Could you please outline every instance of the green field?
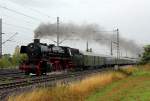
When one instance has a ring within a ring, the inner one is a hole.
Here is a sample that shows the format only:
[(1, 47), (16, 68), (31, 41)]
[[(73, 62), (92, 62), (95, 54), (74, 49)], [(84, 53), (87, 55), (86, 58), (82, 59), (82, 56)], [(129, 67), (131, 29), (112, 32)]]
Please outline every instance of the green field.
[(105, 87), (96, 91), (91, 95), (88, 97), (86, 101), (150, 101), (150, 71), (147, 71), (143, 70), (145, 71), (140, 71), (136, 72), (131, 76), (122, 80), (115, 82), (111, 83), (113, 84), (108, 85)]
[(110, 71), (104, 72), (89, 76), (82, 80), (73, 82), (67, 85), (61, 85), (61, 84), (55, 87), (49, 87), (36, 89), (32, 91), (28, 92), (25, 92), (16, 96), (13, 96), (13, 95), (9, 97), (8, 101), (150, 101), (150, 65), (144, 65), (140, 66), (127, 66), (126, 68), (122, 68), (116, 71)]

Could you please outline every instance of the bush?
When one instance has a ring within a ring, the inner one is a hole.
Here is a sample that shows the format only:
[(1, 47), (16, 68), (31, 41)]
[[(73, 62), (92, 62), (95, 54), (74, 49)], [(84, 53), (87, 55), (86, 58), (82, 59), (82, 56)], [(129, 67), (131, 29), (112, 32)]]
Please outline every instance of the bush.
[(12, 68), (16, 67), (23, 61), (27, 59), (27, 55), (25, 54), (20, 54), (20, 50), (19, 46), (17, 46), (13, 55), (12, 57), (10, 54), (4, 54), (0, 60), (0, 68)]
[(69, 83), (71, 84), (65, 85), (59, 85), (53, 88), (49, 87), (47, 88), (39, 89), (29, 92), (24, 93), (17, 96), (10, 96), (8, 100), (9, 101), (85, 101), (85, 100), (87, 97), (88, 96), (97, 90), (104, 87), (109, 84), (113, 82), (113, 81), (120, 80), (126, 77), (127, 76), (122, 73), (116, 72), (108, 72), (99, 74), (96, 75), (90, 76), (79, 82)]
[(126, 74), (130, 75), (134, 73), (139, 71), (140, 70), (136, 67), (130, 66), (127, 67), (118, 69), (120, 70), (120, 71), (125, 73)]
[(11, 66), (12, 65), (11, 62), (11, 58), (9, 57), (3, 56), (0, 60), (0, 68), (7, 68)]
[(148, 45), (144, 47), (144, 51), (140, 62), (141, 64), (145, 64), (150, 63), (150, 45)]

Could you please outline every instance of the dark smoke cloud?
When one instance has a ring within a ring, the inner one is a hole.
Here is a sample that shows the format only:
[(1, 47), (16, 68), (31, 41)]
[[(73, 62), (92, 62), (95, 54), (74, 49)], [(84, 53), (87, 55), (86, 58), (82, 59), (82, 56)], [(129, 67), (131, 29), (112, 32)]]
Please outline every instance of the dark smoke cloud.
[[(94, 35), (96, 30), (98, 29), (97, 27), (99, 26), (95, 24), (85, 25), (77, 25), (70, 23), (66, 24), (62, 24), (59, 26), (59, 30), (60, 36), (65, 37), (73, 36), (82, 37), (86, 38), (86, 39), (91, 37), (91, 35)], [(56, 24), (52, 24), (50, 23), (46, 24), (42, 23), (34, 32), (35, 36), (35, 38), (39, 38), (51, 36), (56, 36), (57, 32), (57, 28)]]
[[(108, 46), (109, 45), (110, 47), (110, 43), (106, 42), (107, 39), (107, 41), (109, 40), (116, 41), (116, 33), (111, 34), (106, 31), (98, 25), (96, 24), (85, 24), (79, 25), (71, 23), (67, 23), (65, 24), (60, 24), (59, 29), (59, 33), (61, 37), (66, 37), (64, 38), (73, 37), (78, 37), (84, 40), (95, 40), (97, 42), (101, 44), (104, 44)], [(41, 24), (35, 29), (34, 34), (35, 38), (42, 38), (51, 37), (55, 36), (56, 38), (57, 30), (57, 26), (56, 24), (48, 23), (47, 24), (43, 23)], [(131, 52), (131, 53), (138, 54), (142, 52), (142, 50), (141, 46), (137, 45), (134, 41), (126, 39), (122, 37), (120, 37), (120, 46), (121, 48)]]

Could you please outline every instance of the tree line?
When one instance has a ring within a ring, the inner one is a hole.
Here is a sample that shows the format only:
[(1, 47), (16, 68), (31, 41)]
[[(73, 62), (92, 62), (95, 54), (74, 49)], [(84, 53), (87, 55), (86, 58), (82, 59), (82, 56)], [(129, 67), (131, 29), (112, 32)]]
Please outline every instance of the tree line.
[[(0, 68), (17, 68), (20, 64), (20, 63), (28, 58), (26, 54), (20, 54), (20, 47), (18, 46), (16, 46), (15, 50), (13, 54), (14, 55), (6, 54), (5, 54), (1, 57), (0, 62)], [(150, 63), (150, 45), (147, 45), (143, 47), (144, 49), (144, 51), (141, 55), (141, 56), (139, 64), (145, 64)]]
[(20, 54), (20, 47), (18, 46), (16, 46), (15, 50), (13, 54), (14, 55), (9, 54), (5, 54), (1, 57), (0, 62), (0, 68), (17, 68), (21, 62), (27, 59), (27, 55), (25, 54)]
[(144, 48), (144, 51), (141, 57), (140, 65), (141, 64), (145, 64), (150, 63), (150, 45), (146, 45)]

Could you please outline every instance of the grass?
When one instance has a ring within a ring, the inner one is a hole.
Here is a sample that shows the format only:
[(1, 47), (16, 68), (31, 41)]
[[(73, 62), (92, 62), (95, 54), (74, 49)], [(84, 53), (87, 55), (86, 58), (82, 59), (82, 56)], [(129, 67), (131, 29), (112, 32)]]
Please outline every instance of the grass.
[(144, 65), (146, 66), (141, 66), (130, 68), (128, 68), (121, 71), (123, 71), (131, 75), (129, 77), (119, 81), (111, 83), (109, 86), (105, 86), (104, 88), (100, 89), (89, 96), (86, 100), (87, 101), (150, 101), (150, 69), (150, 65)]
[(90, 76), (81, 81), (71, 83), (67, 85), (59, 85), (59, 84), (55, 87), (40, 88), (33, 91), (24, 93), (16, 96), (10, 96), (8, 100), (9, 101), (149, 101), (150, 91), (150, 65), (146, 65), (144, 66), (140, 66), (130, 67), (130, 66), (126, 68), (120, 69), (118, 71), (114, 71), (104, 72), (100, 74)]
[(8, 101), (83, 101), (87, 98), (86, 97), (93, 93), (94, 91), (103, 87), (107, 85), (112, 83), (113, 81), (117, 81), (126, 77), (126, 75), (122, 73), (118, 72), (114, 72), (110, 71), (112, 72), (107, 72), (100, 74), (90, 76), (79, 82), (75, 82), (67, 85), (59, 85), (53, 88), (45, 88), (37, 89), (31, 92), (24, 93), (17, 96), (13, 96), (9, 97)]

